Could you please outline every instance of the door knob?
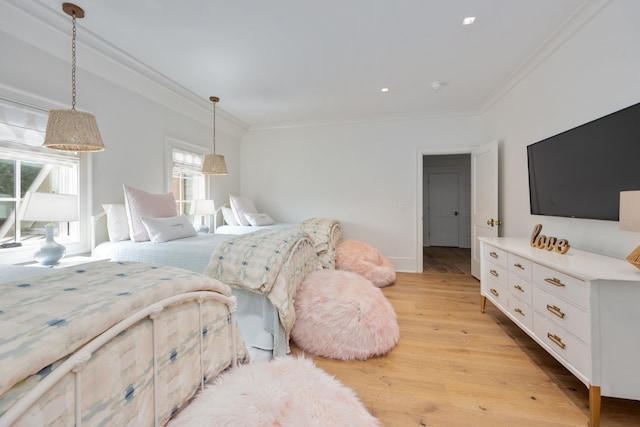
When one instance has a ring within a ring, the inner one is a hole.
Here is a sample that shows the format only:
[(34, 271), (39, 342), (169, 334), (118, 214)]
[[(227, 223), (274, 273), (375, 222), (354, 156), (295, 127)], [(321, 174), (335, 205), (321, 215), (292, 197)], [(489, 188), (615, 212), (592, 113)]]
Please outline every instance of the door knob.
[(493, 218), (487, 221), (487, 225), (492, 226), (490, 227), (498, 226), (502, 224), (502, 221), (498, 220), (494, 220)]
[(458, 210), (457, 212), (456, 210), (454, 213), (455, 216), (458, 216), (459, 214)]

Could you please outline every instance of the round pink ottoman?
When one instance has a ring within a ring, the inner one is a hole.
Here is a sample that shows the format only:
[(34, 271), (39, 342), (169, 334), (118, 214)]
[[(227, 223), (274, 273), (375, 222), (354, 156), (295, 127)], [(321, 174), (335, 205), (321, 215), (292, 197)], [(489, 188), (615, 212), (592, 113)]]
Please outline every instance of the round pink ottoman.
[(396, 276), (395, 270), (391, 262), (386, 258), (376, 249), (362, 242), (354, 240), (346, 240), (336, 247), (336, 269), (340, 270), (344, 270), (356, 273), (371, 281), (375, 286), (380, 287), (388, 286), (395, 282)]
[(399, 338), (399, 328), (395, 311), (380, 289), (372, 285), (370, 281), (359, 275), (351, 272), (327, 269), (314, 271), (304, 279), (296, 296), (295, 303), (296, 320), (291, 333), (292, 340), (303, 350), (314, 355), (343, 360), (357, 359), (362, 360), (387, 353), (397, 345)]

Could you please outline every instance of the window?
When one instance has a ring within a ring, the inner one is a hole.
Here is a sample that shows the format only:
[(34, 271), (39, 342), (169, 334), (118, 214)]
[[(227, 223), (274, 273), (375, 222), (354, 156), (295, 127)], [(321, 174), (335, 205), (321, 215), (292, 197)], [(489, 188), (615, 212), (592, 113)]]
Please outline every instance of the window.
[(22, 247), (2, 248), (0, 252), (5, 262), (23, 262), (30, 261), (34, 249), (43, 243), (45, 236), (45, 222), (21, 220), (24, 200), (27, 191), (36, 192), (51, 192), (78, 195), (80, 199), (79, 221), (57, 223), (56, 240), (67, 246), (67, 254), (84, 252), (88, 250), (89, 235), (88, 230), (88, 185), (80, 186), (81, 181), (88, 182), (89, 178), (86, 155), (70, 152), (61, 152), (41, 147), (44, 137), (48, 112), (41, 109), (17, 103), (0, 98), (0, 243), (19, 242)]
[(167, 144), (170, 151), (171, 165), (171, 189), (176, 200), (178, 214), (189, 214), (191, 201), (195, 199), (202, 199), (206, 198), (208, 194), (205, 177), (201, 172), (204, 153), (202, 148), (186, 143), (168, 138)]
[[(63, 194), (78, 194), (78, 174), (79, 158), (61, 158), (55, 155), (37, 155), (31, 152), (14, 152), (0, 145), (0, 243), (13, 242), (19, 242), (24, 245), (37, 243), (41, 244), (45, 234), (44, 229), (46, 223), (22, 220), (22, 204), (27, 191), (36, 192), (53, 192)], [(58, 223), (58, 230), (59, 239), (67, 241), (79, 241), (79, 230), (77, 222), (73, 223)]]

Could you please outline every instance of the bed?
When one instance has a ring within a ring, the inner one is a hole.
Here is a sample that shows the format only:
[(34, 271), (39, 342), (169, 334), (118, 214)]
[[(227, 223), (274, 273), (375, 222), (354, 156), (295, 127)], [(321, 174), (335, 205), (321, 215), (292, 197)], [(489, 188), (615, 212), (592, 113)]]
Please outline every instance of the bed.
[[(296, 223), (278, 223), (273, 221), (269, 215), (257, 212), (253, 203), (250, 199), (230, 195), (230, 201), (216, 209), (214, 217), (214, 232), (220, 234), (244, 234), (266, 229), (291, 229), (295, 227)], [(218, 226), (218, 217), (222, 215), (222, 223)]]
[(140, 263), (95, 261), (80, 266), (58, 269), (4, 265), (0, 269), (0, 426), (43, 425), (164, 425), (209, 380), (228, 368), (248, 361), (248, 354), (235, 323), (235, 300), (228, 286), (215, 279), (173, 267)]

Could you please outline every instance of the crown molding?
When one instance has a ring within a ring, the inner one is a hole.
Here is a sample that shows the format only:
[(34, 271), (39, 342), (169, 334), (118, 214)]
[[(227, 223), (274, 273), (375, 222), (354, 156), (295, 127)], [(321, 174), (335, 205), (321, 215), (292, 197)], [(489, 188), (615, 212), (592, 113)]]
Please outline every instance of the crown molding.
[(506, 95), (531, 73), (535, 70), (542, 64), (555, 52), (569, 40), (581, 29), (604, 10), (608, 6), (614, 1), (612, 0), (585, 0), (582, 6), (560, 26), (558, 30), (546, 39), (538, 49), (534, 52), (512, 73), (505, 80), (488, 98), (483, 104), (479, 111), (482, 115), (487, 111)]

